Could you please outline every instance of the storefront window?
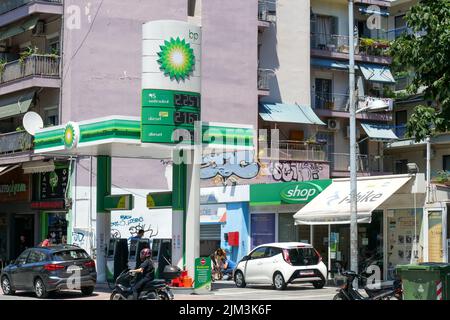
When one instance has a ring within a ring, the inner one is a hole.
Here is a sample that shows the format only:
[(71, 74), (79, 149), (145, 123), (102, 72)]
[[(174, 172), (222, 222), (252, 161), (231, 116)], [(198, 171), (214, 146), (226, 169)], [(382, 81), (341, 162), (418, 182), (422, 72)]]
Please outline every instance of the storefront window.
[(268, 214), (251, 214), (251, 247), (252, 249), (257, 246), (264, 244), (271, 243), (275, 242), (275, 214), (272, 213)]
[(68, 223), (66, 219), (66, 213), (48, 213), (48, 231), (52, 236), (52, 243), (55, 244), (60, 244), (67, 243), (67, 229)]
[(314, 225), (316, 226), (312, 226), (313, 230), (313, 247), (319, 252), (322, 257), (325, 264), (328, 264), (328, 250), (329, 234), (328, 236), (329, 230), (329, 226), (327, 225)]
[(297, 235), (298, 236), (297, 228), (294, 223), (293, 213), (280, 213), (278, 216), (278, 241), (281, 242), (289, 242), (298, 241)]
[(408, 264), (423, 261), (423, 244), (422, 225), (423, 209), (396, 209), (394, 210), (388, 210), (388, 216), (387, 220), (388, 226), (388, 233), (387, 237), (388, 244), (387, 248), (388, 262), (388, 279), (394, 279), (395, 275), (395, 266), (402, 264)]

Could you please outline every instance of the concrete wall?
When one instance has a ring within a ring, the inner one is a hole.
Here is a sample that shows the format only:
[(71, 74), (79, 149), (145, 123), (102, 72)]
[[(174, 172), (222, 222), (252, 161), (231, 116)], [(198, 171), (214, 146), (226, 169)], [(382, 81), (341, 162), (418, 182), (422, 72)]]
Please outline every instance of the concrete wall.
[(209, 0), (203, 2), (201, 7), (202, 13), (201, 21), (202, 25), (202, 120), (207, 121), (227, 122), (253, 125), (256, 129), (258, 120), (257, 105), (258, 101), (257, 90), (257, 1), (228, 0), (230, 1)]
[(274, 24), (260, 36), (260, 44), (261, 42), (259, 61), (259, 67), (265, 69), (271, 69), (275, 71), (275, 76), (270, 81), (270, 97), (265, 97), (260, 101), (291, 103), (296, 103), (309, 106), (311, 104), (310, 93), (310, 80), (309, 76), (310, 72), (310, 1), (284, 0), (279, 0), (277, 3), (277, 22)]

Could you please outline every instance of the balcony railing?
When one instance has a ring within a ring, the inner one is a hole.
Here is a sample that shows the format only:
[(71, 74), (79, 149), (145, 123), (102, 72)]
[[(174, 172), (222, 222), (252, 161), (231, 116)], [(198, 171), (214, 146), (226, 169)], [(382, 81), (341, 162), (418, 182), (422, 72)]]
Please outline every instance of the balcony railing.
[(266, 22), (276, 22), (276, 1), (274, 0), (271, 1), (267, 0), (259, 0), (258, 3), (258, 20)]
[[(360, 154), (362, 155), (357, 155), (357, 171), (361, 173), (382, 173), (393, 172), (393, 161), (391, 156), (382, 156), (366, 155)], [(350, 155), (345, 153), (331, 153), (330, 156), (330, 160), (333, 171), (350, 171)]]
[[(349, 54), (349, 37), (344, 35), (329, 34), (323, 33), (311, 33), (311, 48), (326, 51), (338, 53), (342, 53)], [(388, 46), (387, 41), (383, 39), (377, 40), (366, 38), (355, 39), (355, 54), (359, 55), (380, 56), (388, 56), (387, 50)]]
[(269, 82), (270, 78), (274, 76), (275, 74), (273, 70), (271, 69), (258, 69), (258, 90), (262, 90), (267, 91), (270, 89), (269, 84)]
[(348, 111), (349, 95), (347, 94), (339, 94), (326, 92), (322, 92), (312, 91), (312, 102), (316, 109), (325, 109), (335, 111), (340, 111), (344, 112)]
[(60, 58), (55, 56), (33, 55), (26, 58), (22, 61), (18, 60), (11, 62), (7, 63), (3, 66), (3, 70), (0, 70), (0, 82), (1, 84), (31, 76), (47, 77), (54, 78), (59, 78), (60, 74)]
[(412, 76), (404, 76), (396, 79), (395, 89), (396, 91), (400, 91), (405, 90), (411, 85), (413, 78)]
[(18, 131), (20, 132), (15, 132), (3, 134), (0, 134), (0, 155), (2, 155), (31, 150), (33, 146), (33, 137), (25, 131)]
[(302, 141), (295, 141), (288, 140), (279, 142), (278, 149), (273, 149), (269, 148), (265, 149), (261, 149), (260, 159), (281, 160), (309, 161), (327, 161), (324, 145), (320, 144)]
[(55, 3), (60, 4), (63, 2), (60, 0), (2, 0), (0, 6), (0, 14), (3, 14), (33, 2), (50, 3)]

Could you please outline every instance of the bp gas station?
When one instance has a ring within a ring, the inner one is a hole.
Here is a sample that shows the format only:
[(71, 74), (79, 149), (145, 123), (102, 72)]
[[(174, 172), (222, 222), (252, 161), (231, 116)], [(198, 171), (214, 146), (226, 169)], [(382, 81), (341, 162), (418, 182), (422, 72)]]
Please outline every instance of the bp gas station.
[(216, 151), (254, 150), (254, 130), (252, 126), (205, 122), (201, 122), (201, 79), (200, 75), (201, 57), (201, 31), (200, 27), (179, 21), (163, 21), (150, 22), (143, 25), (142, 88), (141, 118), (119, 115), (68, 123), (58, 126), (36, 130), (35, 138), (35, 153), (40, 154), (71, 157), (76, 156), (95, 156), (97, 160), (96, 204), (96, 230), (97, 270), (99, 283), (106, 280), (106, 249), (111, 233), (110, 213), (114, 210), (131, 210), (133, 205), (133, 194), (111, 195), (112, 158), (171, 159), (173, 164), (172, 192), (148, 194), (146, 205), (150, 208), (172, 208), (172, 263), (187, 271), (191, 278), (196, 274), (196, 260), (205, 264), (205, 259), (199, 259), (200, 234), (200, 168), (203, 153)]

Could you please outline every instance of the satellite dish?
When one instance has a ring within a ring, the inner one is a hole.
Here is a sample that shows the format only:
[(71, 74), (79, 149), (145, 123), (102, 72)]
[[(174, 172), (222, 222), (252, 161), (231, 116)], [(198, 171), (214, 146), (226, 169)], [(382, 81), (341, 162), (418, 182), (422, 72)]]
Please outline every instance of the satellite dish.
[(38, 129), (42, 129), (44, 126), (43, 121), (41, 117), (38, 113), (30, 111), (25, 114), (23, 118), (23, 126), (28, 133), (33, 136), (34, 136), (36, 132)]

